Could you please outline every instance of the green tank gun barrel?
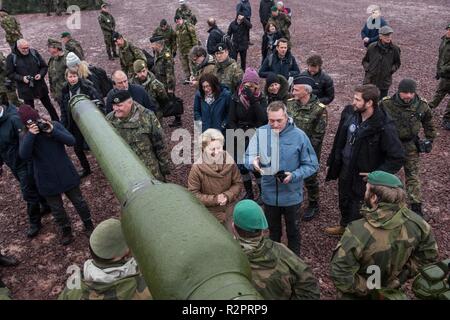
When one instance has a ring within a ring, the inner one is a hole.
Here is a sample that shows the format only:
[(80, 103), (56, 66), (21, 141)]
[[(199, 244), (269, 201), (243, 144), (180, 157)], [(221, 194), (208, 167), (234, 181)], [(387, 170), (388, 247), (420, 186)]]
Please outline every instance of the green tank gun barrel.
[(83, 95), (76, 95), (70, 101), (69, 106), (73, 117), (122, 206), (122, 224), (125, 238), (137, 261), (154, 299), (262, 299), (251, 283), (251, 270), (247, 259), (237, 242), (231, 236), (196, 198), (184, 188), (176, 184), (162, 183), (155, 179), (127, 144), (107, 121), (95, 104)]

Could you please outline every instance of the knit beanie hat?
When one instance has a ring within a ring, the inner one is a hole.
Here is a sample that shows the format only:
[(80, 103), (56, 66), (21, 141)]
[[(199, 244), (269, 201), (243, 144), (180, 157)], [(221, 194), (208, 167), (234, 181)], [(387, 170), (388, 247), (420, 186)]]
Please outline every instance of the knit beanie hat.
[(416, 82), (412, 79), (404, 78), (406, 79), (401, 80), (399, 84), (398, 89), (399, 92), (410, 93), (415, 93), (416, 91)]
[(38, 111), (32, 108), (31, 106), (24, 104), (19, 107), (18, 112), (20, 118), (23, 124), (26, 125), (30, 124), (37, 121), (40, 117)]
[(66, 60), (66, 64), (68, 68), (72, 68), (80, 64), (81, 62), (80, 58), (75, 54), (73, 52), (69, 52), (67, 55)]
[(270, 84), (277, 83), (281, 84), (281, 82), (277, 75), (274, 73), (269, 73), (269, 75), (267, 77), (266, 82), (266, 86), (269, 87), (272, 85)]
[(247, 67), (243, 76), (242, 83), (246, 83), (249, 82), (258, 84), (260, 81), (260, 77), (259, 77), (257, 72), (254, 68), (248, 67), (248, 69)]

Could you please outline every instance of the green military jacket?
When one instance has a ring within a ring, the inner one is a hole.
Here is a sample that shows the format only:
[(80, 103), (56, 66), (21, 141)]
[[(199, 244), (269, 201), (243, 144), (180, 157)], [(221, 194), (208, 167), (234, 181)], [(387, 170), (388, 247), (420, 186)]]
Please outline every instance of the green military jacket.
[(420, 267), (435, 261), (438, 255), (438, 248), (430, 226), (424, 219), (403, 205), (380, 203), (377, 209), (370, 209), (363, 207), (361, 211), (363, 218), (355, 221), (348, 225), (341, 239), (335, 248), (331, 263), (331, 277), (340, 294), (349, 297), (367, 297), (371, 292), (367, 285), (369, 276), (374, 273), (370, 268), (377, 265), (380, 269), (380, 284), (382, 288), (397, 289), (408, 279), (416, 275)]
[(69, 39), (65, 45), (65, 50), (69, 52), (72, 52), (77, 55), (80, 59), (80, 60), (84, 60), (85, 59), (84, 54), (84, 52), (81, 45), (78, 41), (74, 39)]
[(125, 42), (123, 47), (119, 48), (119, 55), (121, 67), (122, 71), (123, 71), (127, 74), (130, 79), (134, 73), (133, 63), (137, 60), (143, 60), (147, 63), (147, 59), (145, 55), (142, 50), (126, 40), (124, 40)]
[(234, 94), (243, 77), (243, 72), (241, 68), (234, 59), (228, 58), (227, 60), (221, 63), (217, 62), (216, 63), (213, 73), (216, 75), (220, 83), (228, 87), (231, 93)]
[(191, 9), (190, 9), (186, 6), (180, 6), (180, 7), (176, 9), (175, 17), (177, 15), (182, 17), (184, 21), (188, 21), (191, 24), (196, 26), (197, 20), (196, 16), (192, 13)]
[(288, 40), (290, 40), (290, 33), (289, 28), (291, 24), (291, 20), (289, 16), (283, 13), (279, 12), (278, 16), (269, 18), (268, 23), (270, 23), (274, 24), (277, 28), (277, 30), (281, 32), (284, 37)]
[(167, 90), (175, 90), (175, 78), (174, 61), (172, 55), (170, 51), (167, 47), (164, 47), (161, 52), (155, 55), (155, 60), (153, 68), (153, 72), (156, 77), (159, 81), (163, 83)]
[(98, 17), (98, 21), (99, 23), (104, 36), (107, 36), (112, 37), (112, 34), (115, 30), (115, 20), (113, 16), (109, 13), (103, 12), (102, 11)]
[(287, 107), (289, 115), (292, 117), (296, 126), (305, 132), (309, 138), (313, 147), (318, 154), (320, 150), (325, 133), (327, 124), (327, 113), (326, 106), (320, 102), (318, 98), (312, 93), (309, 102), (305, 105), (301, 105), (300, 101), (296, 100), (288, 101)]
[[(6, 58), (3, 53), (3, 52), (0, 51), (0, 93), (3, 93), (1, 94), (8, 92), (7, 88), (5, 86), (5, 80), (7, 79), (6, 64)], [(13, 81), (12, 84), (14, 83)]]
[(50, 57), (48, 64), (48, 73), (50, 88), (51, 93), (54, 99), (59, 103), (60, 103), (62, 95), (62, 90), (66, 82), (65, 75), (66, 67), (67, 69), (66, 62), (66, 57), (68, 53), (66, 50), (62, 56), (54, 57)]
[(190, 51), (192, 47), (198, 45), (198, 41), (194, 25), (193, 25), (188, 22), (184, 22), (183, 24), (179, 25), (176, 26), (176, 33), (177, 45), (178, 49), (182, 55), (189, 54)]
[(167, 48), (171, 51), (173, 57), (177, 50), (177, 37), (176, 33), (170, 25), (169, 24), (167, 30), (163, 30), (161, 29), (163, 28), (159, 27), (153, 32), (153, 36), (163, 36), (165, 40), (165, 44)]
[(442, 41), (439, 48), (439, 56), (437, 64), (437, 72), (440, 77), (445, 78), (450, 80), (450, 39), (445, 36), (443, 38), (442, 36)]
[(149, 71), (146, 80), (142, 81), (138, 78), (136, 76), (132, 78), (132, 83), (137, 84), (143, 86), (148, 94), (156, 99), (161, 109), (157, 111), (157, 117), (159, 118), (161, 117), (161, 113), (167, 103), (169, 99), (165, 87), (163, 83), (156, 79), (155, 75)]
[(406, 150), (404, 151), (411, 151), (416, 150), (414, 140), (418, 135), (423, 126), (425, 137), (432, 140), (436, 137), (436, 132), (432, 120), (432, 112), (427, 102), (416, 95), (410, 103), (403, 102), (398, 93), (391, 97), (387, 97), (383, 98), (380, 104), (394, 121), (399, 135), (399, 138), (402, 142)]
[(0, 22), (1, 27), (5, 30), (6, 41), (7, 41), (10, 46), (15, 45), (16, 41), (24, 37), (23, 36), (21, 32), (21, 29), (20, 24), (14, 17), (10, 15), (6, 15)]
[(312, 273), (310, 268), (297, 256), (284, 245), (273, 241), (264, 237), (257, 248), (246, 253), (252, 270), (252, 281), (255, 287), (265, 300), (295, 300), (320, 299), (320, 292), (318, 282)]
[(165, 149), (164, 138), (163, 131), (159, 122), (153, 112), (145, 108), (136, 102), (134, 102), (131, 112), (128, 118), (122, 120), (115, 118), (114, 111), (108, 114), (106, 118), (118, 132), (149, 170), (152, 175), (157, 179), (161, 181), (165, 181), (165, 177), (169, 172), (169, 164), (168, 155)]

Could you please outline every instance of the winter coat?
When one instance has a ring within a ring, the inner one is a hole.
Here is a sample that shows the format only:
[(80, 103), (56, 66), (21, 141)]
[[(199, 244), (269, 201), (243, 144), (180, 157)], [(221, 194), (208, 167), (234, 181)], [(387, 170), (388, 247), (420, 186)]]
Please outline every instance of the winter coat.
[[(362, 124), (357, 132), (353, 146), (351, 158), (347, 170), (348, 174), (343, 178), (348, 182), (356, 196), (363, 197), (363, 193), (365, 183), (359, 173), (369, 173), (376, 170), (381, 170), (394, 174), (400, 170), (404, 163), (405, 155), (403, 148), (398, 136), (397, 130), (393, 121), (386, 113), (383, 109), (376, 107), (373, 115)], [(349, 105), (343, 109), (340, 121), (331, 151), (327, 163), (328, 169), (326, 180), (334, 180), (338, 178), (344, 165), (343, 160), (343, 151), (348, 140), (348, 136), (349, 126), (361, 120), (361, 115), (353, 110), (353, 106)]]
[[(303, 131), (296, 127), (291, 118), (289, 119), (284, 129), (278, 134), (274, 133), (271, 129), (270, 125), (265, 125), (257, 129), (256, 133), (251, 140), (245, 154), (245, 165), (249, 170), (254, 171), (253, 162), (256, 156), (260, 157), (261, 167), (264, 171), (261, 182), (262, 190), (262, 203), (272, 206), (282, 207), (300, 204), (303, 200), (303, 180), (311, 176), (316, 173), (319, 167), (317, 157), (308, 137)], [(281, 170), (292, 173), (292, 179), (288, 184), (284, 184), (278, 181), (274, 175)], [(279, 152), (275, 154), (271, 154), (273, 149)], [(271, 145), (274, 140), (279, 145)]]
[(381, 90), (389, 89), (392, 83), (392, 75), (399, 69), (401, 64), (400, 57), (401, 51), (399, 47), (393, 44), (386, 45), (382, 45), (380, 41), (370, 44), (362, 61), (365, 72), (364, 84), (374, 84)]
[(278, 31), (272, 34), (265, 32), (262, 38), (262, 43), (261, 47), (262, 59), (264, 61), (268, 54), (275, 52), (275, 42), (279, 39), (283, 37), (282, 33)]
[(315, 85), (313, 88), (313, 94), (317, 96), (320, 102), (326, 105), (330, 104), (334, 99), (334, 83), (331, 77), (326, 73), (322, 70), (315, 74), (316, 75), (312, 75), (306, 70), (300, 74), (305, 75), (310, 77), (314, 79)]
[(20, 135), (24, 128), (24, 127), (20, 119), (14, 106), (11, 105), (6, 108), (4, 107), (3, 115), (0, 118), (0, 166), (1, 168), (4, 162), (13, 172), (18, 169), (26, 165), (27, 162), (22, 160), (19, 156), (19, 143)]
[[(11, 54), (8, 55), (6, 61), (7, 77), (13, 81), (16, 81), (19, 98), (26, 100), (32, 100), (36, 98), (40, 98), (48, 95), (48, 88), (44, 79), (48, 69), (47, 65), (37, 50), (30, 48), (30, 51), (28, 55), (22, 55), (16, 47)], [(23, 81), (23, 77), (29, 75), (33, 77), (38, 74), (40, 74), (41, 78), (40, 80), (33, 80), (33, 87)]]
[[(129, 84), (128, 90), (133, 100), (148, 109), (154, 112), (158, 109), (158, 104), (154, 98), (149, 96), (144, 87), (140, 85), (133, 84)], [(113, 111), (112, 104), (112, 89), (108, 94), (106, 100), (106, 115), (112, 111)]]
[(39, 194), (43, 196), (53, 196), (61, 194), (79, 186), (80, 182), (79, 176), (72, 162), (66, 152), (65, 145), (74, 147), (75, 139), (59, 122), (53, 121), (53, 129), (50, 134), (44, 133), (39, 133), (35, 135), (30, 132), (26, 133), (20, 143), (19, 150), (20, 157), (25, 160), (32, 159), (34, 175)]
[(210, 128), (219, 129), (223, 134), (226, 128), (231, 97), (229, 90), (225, 87), (221, 85), (221, 91), (219, 95), (210, 106), (201, 96), (200, 91), (197, 91), (194, 100), (194, 121), (202, 121), (202, 132)]
[(218, 44), (223, 42), (223, 36), (225, 33), (221, 30), (219, 29), (217, 25), (212, 26), (208, 31), (209, 35), (207, 40), (207, 44), (206, 48), (208, 53), (210, 55), (214, 54), (215, 48)]
[(271, 8), (274, 4), (274, 0), (261, 0), (260, 3), (259, 10), (259, 14), (260, 20), (262, 24), (266, 24), (271, 16)]
[[(224, 164), (194, 163), (189, 174), (188, 181), (188, 190), (194, 194), (222, 224), (227, 218), (231, 216), (231, 212), (235, 203), (238, 198), (243, 187), (240, 171), (228, 153), (224, 150), (224, 155), (228, 158)], [(217, 195), (223, 193), (225, 194), (229, 202), (224, 206), (217, 205)]]
[(246, 109), (240, 100), (239, 96), (235, 95), (231, 99), (229, 111), (228, 116), (228, 128), (233, 129), (243, 129), (244, 131), (250, 129), (255, 129), (263, 125), (267, 124), (267, 114), (266, 110), (267, 106), (267, 102), (264, 97), (261, 96), (259, 99), (255, 100), (255, 103), (251, 103), (249, 107)]
[(281, 75), (277, 75), (278, 80), (280, 84), (280, 88), (279, 92), (275, 95), (268, 92), (268, 87), (269, 87), (266, 82), (264, 90), (265, 95), (267, 98), (267, 104), (269, 104), (272, 102), (277, 101), (281, 101), (285, 104), (287, 104), (287, 100), (289, 97), (289, 84), (287, 80)]
[(233, 46), (233, 50), (238, 51), (244, 51), (248, 49), (249, 45), (249, 31), (252, 27), (252, 25), (248, 19), (244, 18), (240, 24), (236, 20), (232, 22), (229, 26), (227, 33), (232, 39)]
[[(366, 42), (363, 46), (368, 47), (371, 43), (376, 42), (379, 40), (379, 29), (377, 28), (369, 29), (366, 22), (363, 27), (361, 31), (361, 38), (363, 39), (367, 37), (369, 40), (367, 44)], [(384, 19), (380, 17), (380, 23), (379, 28), (380, 28), (387, 25), (387, 23)]]
[(291, 76), (299, 75), (300, 71), (295, 58), (290, 51), (287, 52), (284, 58), (281, 59), (276, 51), (273, 53), (268, 55), (263, 62), (263, 63), (259, 70), (259, 76), (266, 79), (269, 73), (281, 74), (283, 76), (287, 79)]
[(249, 1), (250, 0), (240, 0), (240, 1), (236, 6), (236, 12), (237, 14), (241, 13), (243, 14), (245, 18), (250, 19), (252, 14), (251, 5)]

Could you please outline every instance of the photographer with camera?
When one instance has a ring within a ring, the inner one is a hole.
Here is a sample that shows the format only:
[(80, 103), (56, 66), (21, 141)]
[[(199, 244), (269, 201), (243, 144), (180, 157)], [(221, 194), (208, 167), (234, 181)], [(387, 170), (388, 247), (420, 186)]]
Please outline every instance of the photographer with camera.
[(62, 197), (63, 192), (69, 198), (83, 222), (87, 235), (94, 229), (89, 208), (81, 193), (80, 186), (80, 178), (72, 162), (66, 152), (65, 145), (69, 146), (73, 146), (76, 142), (75, 138), (59, 122), (53, 121), (53, 122), (42, 119), (36, 110), (27, 105), (22, 105), (18, 111), (21, 120), (27, 129), (19, 145), (19, 156), (25, 160), (31, 160), (33, 165), (34, 176), (39, 193), (45, 197), (52, 211), (55, 221), (59, 226), (61, 230), (61, 245), (67, 245), (73, 241), (71, 222), (69, 217), (64, 209)]
[(288, 241), (288, 246), (295, 254), (300, 255), (300, 209), (303, 198), (303, 180), (315, 174), (319, 167), (317, 157), (309, 139), (305, 133), (295, 125), (292, 119), (288, 117), (286, 105), (280, 101), (270, 103), (267, 109), (268, 124), (258, 128), (251, 140), (245, 154), (245, 166), (250, 170), (258, 171), (262, 176), (261, 184), (262, 198), (270, 232), (270, 237), (273, 241), (280, 242), (282, 233), (281, 219), (283, 215), (286, 223), (286, 230)]
[[(420, 188), (419, 167), (419, 153), (427, 153), (431, 152), (433, 140), (436, 136), (435, 128), (432, 122), (432, 112), (427, 102), (416, 94), (416, 82), (411, 79), (403, 79), (399, 84), (397, 93), (392, 97), (386, 97), (380, 102), (380, 106), (384, 108), (394, 121), (398, 132), (399, 137), (405, 151), (406, 159), (404, 166), (407, 193), (411, 209), (418, 214), (422, 216), (422, 201)], [(426, 140), (419, 140), (419, 133), (422, 127)]]
[(23, 100), (28, 105), (34, 108), (34, 99), (39, 99), (48, 112), (53, 121), (59, 121), (58, 115), (50, 100), (48, 88), (44, 79), (45, 75), (47, 74), (48, 68), (47, 64), (37, 50), (30, 48), (28, 41), (24, 39), (20, 39), (11, 54), (9, 54), (6, 60), (6, 65), (7, 75), (10, 80), (15, 81), (17, 87), (19, 98)]

